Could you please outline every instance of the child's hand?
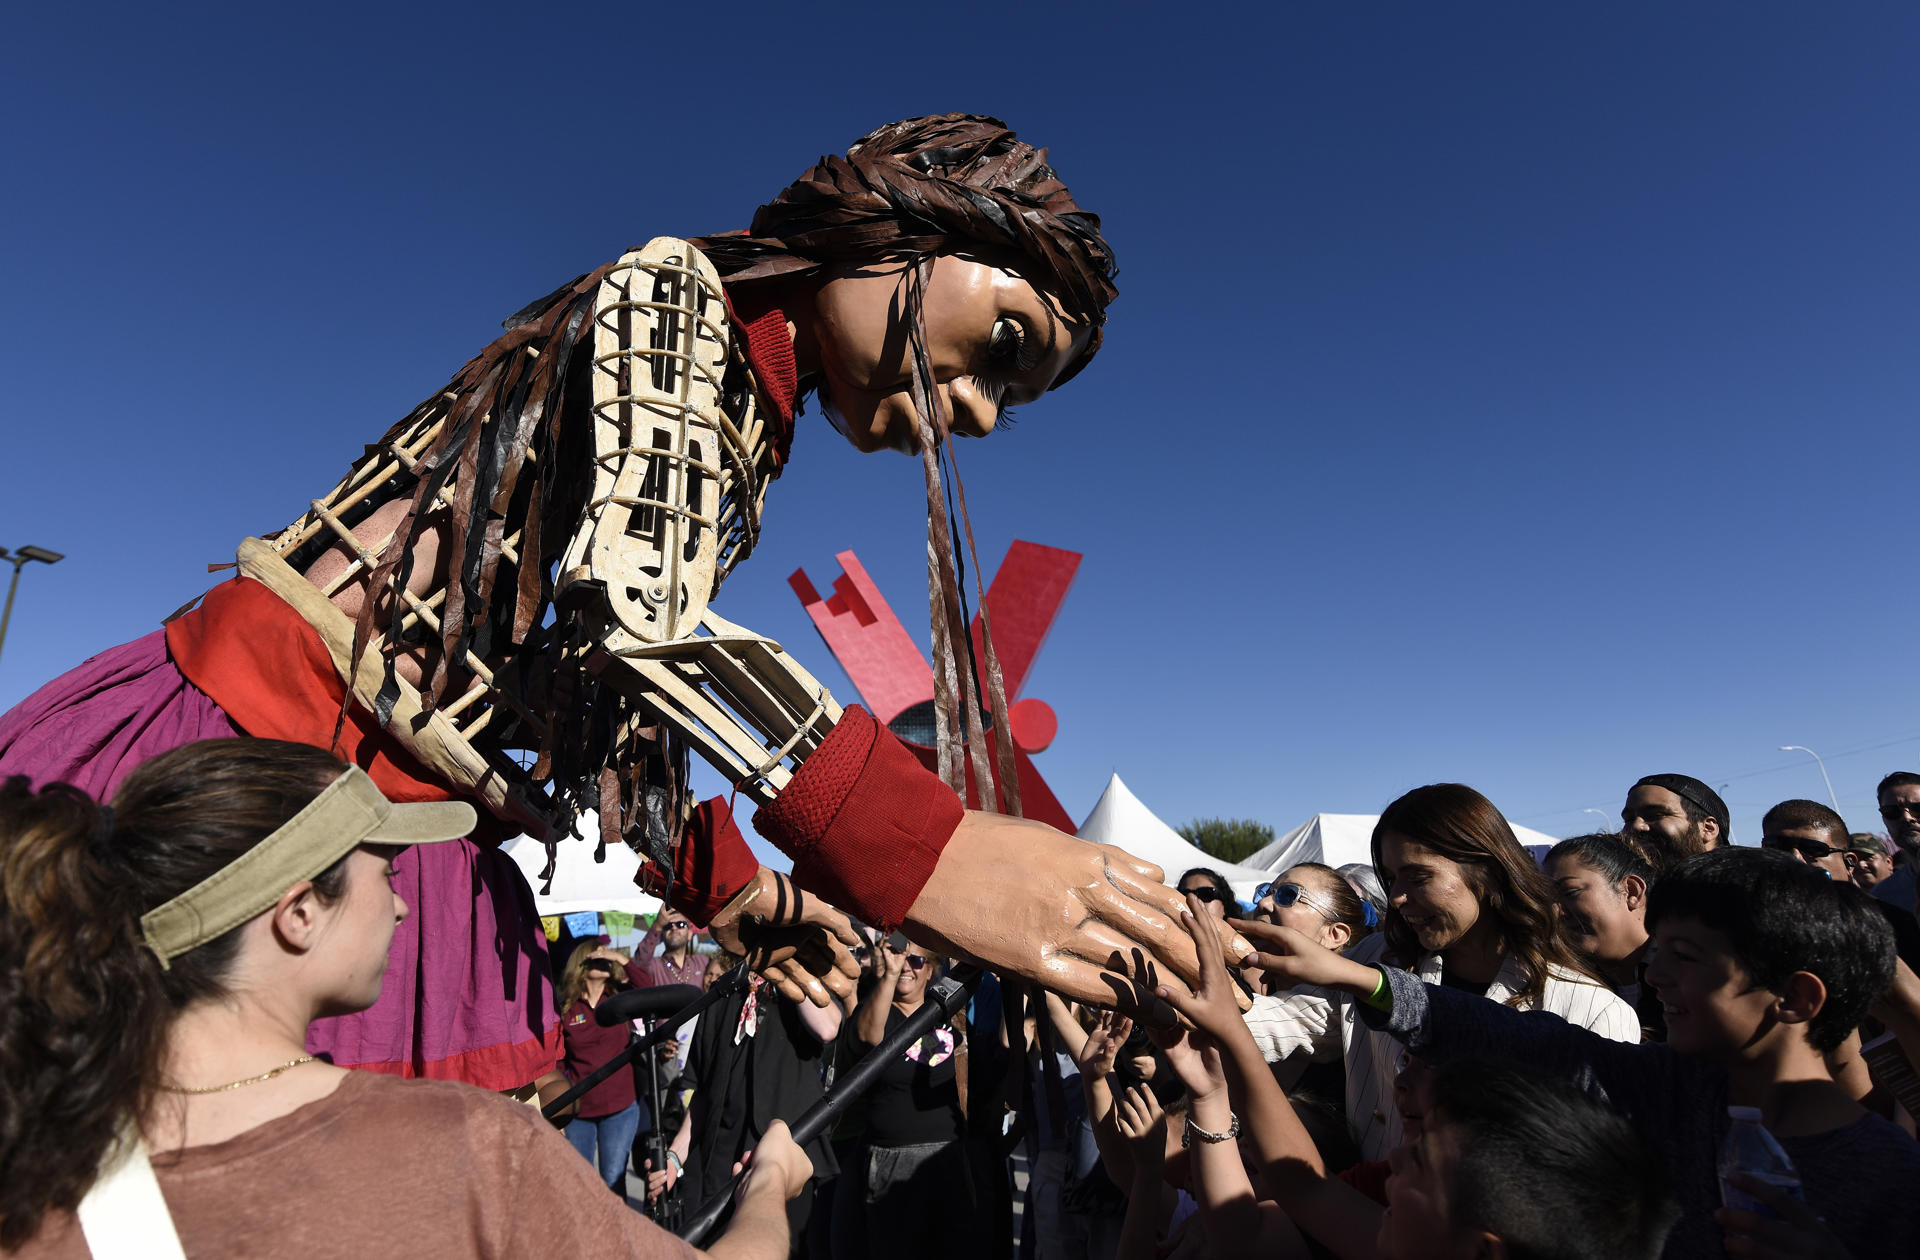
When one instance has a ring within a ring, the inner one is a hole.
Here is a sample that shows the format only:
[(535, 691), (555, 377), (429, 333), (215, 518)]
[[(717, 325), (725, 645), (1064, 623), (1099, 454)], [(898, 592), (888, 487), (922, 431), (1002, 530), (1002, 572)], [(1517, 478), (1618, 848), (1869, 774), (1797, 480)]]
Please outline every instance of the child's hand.
[(1129, 1142), (1137, 1168), (1149, 1164), (1157, 1168), (1165, 1162), (1167, 1117), (1153, 1093), (1142, 1085), (1134, 1085), (1118, 1100), (1115, 1117), (1120, 1132)]
[(1129, 1018), (1114, 1011), (1102, 1011), (1075, 1061), (1083, 1076), (1090, 1081), (1102, 1079), (1111, 1073), (1120, 1051), (1131, 1034), (1133, 1025)]
[(1286, 987), (1308, 984), (1328, 988), (1342, 988), (1361, 996), (1371, 992), (1378, 979), (1377, 971), (1325, 948), (1298, 930), (1278, 925), (1249, 920), (1236, 922), (1236, 926), (1257, 948), (1252, 961)]
[(1150, 1029), (1147, 1036), (1164, 1054), (1171, 1067), (1194, 1100), (1225, 1096), (1228, 1086), (1218, 1047), (1205, 1033), (1176, 1025), (1170, 1029)]
[[(1158, 1002), (1183, 1018), (1216, 1045), (1245, 1034), (1237, 988), (1220, 959), (1210, 959), (1201, 964), (1199, 988), (1190, 993), (1178, 985), (1160, 985), (1153, 989)], [(1189, 908), (1181, 916), (1181, 926), (1197, 940), (1205, 939), (1212, 929), (1203, 925), (1206, 911), (1197, 898), (1189, 898)]]

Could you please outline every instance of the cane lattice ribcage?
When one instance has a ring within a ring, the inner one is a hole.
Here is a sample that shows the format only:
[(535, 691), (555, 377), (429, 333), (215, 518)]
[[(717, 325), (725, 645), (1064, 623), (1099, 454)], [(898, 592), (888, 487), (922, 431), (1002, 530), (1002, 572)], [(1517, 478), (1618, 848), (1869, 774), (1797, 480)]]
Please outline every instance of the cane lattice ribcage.
[[(662, 719), (752, 799), (765, 803), (829, 731), (841, 712), (826, 690), (772, 641), (727, 622), (707, 606), (726, 576), (757, 542), (766, 486), (777, 470), (743, 351), (733, 337), (717, 272), (684, 240), (658, 238), (601, 271), (591, 304), (590, 402), (567, 399), (565, 423), (591, 425), (591, 467), (567, 475), (591, 478), (591, 488), (551, 499), (586, 503), (571, 519), (501, 519), (497, 499), (488, 539), (537, 601), (521, 594), (513, 641), (527, 634), (528, 603), (553, 610), (546, 636), (566, 647), (567, 667), (553, 672), (544, 704), (532, 703), (531, 670), (522, 662), (507, 668), (508, 644), (491, 653), (463, 645), (459, 689), (423, 705), (420, 690), (386, 672), (387, 706), (396, 714), (431, 712), (440, 746), (416, 747), (415, 724), (393, 721), (387, 730), (429, 764), (511, 816), (542, 812), (541, 771), (487, 738), (488, 729), (513, 728), (516, 747), (543, 743), (554, 690), (573, 694), (559, 675), (579, 671), (613, 692), (621, 732)], [(469, 424), (471, 366), (447, 393), (428, 401), (366, 453), (337, 487), (268, 544), (280, 556), (311, 555), (316, 538), (340, 545), (349, 563), (318, 588), (327, 598), (387, 566), (397, 623), (381, 635), (389, 646), (441, 636), (448, 581), (414, 594), (393, 573), (397, 532), (369, 509), (428, 478), (432, 501), (415, 510), (454, 513), (484, 511), (460, 486), (468, 465), (441, 458), (449, 425)], [(520, 394), (537, 396), (564, 367), (537, 363), (542, 351), (530, 341), (498, 356), (532, 379)], [(334, 641), (353, 627), (312, 606), (302, 610), (343, 663), (352, 656)], [(563, 445), (534, 442), (538, 419), (528, 419), (519, 458), (530, 470)], [(525, 544), (549, 581), (528, 582), (521, 558)], [(389, 526), (380, 537), (365, 532), (374, 518)]]
[(751, 389), (729, 388), (730, 337), (719, 279), (709, 262), (685, 241), (658, 238), (622, 259), (602, 280), (594, 314), (593, 395), (595, 486), (589, 512), (561, 567), (561, 599), (575, 583), (591, 583), (601, 596), (593, 605), (614, 620), (596, 628), (601, 679), (661, 715), (746, 795), (764, 803), (830, 730), (840, 711), (825, 689), (773, 642), (725, 621), (707, 606), (728, 571), (757, 541), (767, 481), (772, 471), (771, 434)]

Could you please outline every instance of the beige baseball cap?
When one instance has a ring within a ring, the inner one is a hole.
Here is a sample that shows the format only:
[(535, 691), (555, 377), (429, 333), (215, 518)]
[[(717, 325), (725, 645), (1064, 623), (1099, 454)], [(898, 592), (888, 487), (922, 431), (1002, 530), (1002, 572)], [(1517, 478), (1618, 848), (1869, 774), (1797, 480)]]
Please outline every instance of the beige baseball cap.
[(220, 936), (273, 906), (295, 884), (315, 878), (362, 843), (398, 846), (440, 842), (468, 836), (478, 821), (475, 809), (465, 802), (395, 803), (388, 800), (363, 770), (352, 766), (283, 825), (238, 858), (193, 887), (142, 916), (140, 923), (145, 943), (167, 968), (173, 958)]

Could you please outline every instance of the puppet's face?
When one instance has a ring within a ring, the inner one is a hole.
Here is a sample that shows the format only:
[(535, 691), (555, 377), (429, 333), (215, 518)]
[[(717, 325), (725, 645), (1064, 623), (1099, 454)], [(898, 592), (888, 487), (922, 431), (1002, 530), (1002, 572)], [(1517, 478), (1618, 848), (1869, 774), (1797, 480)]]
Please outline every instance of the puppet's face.
[[(1005, 409), (1037, 399), (1081, 355), (1092, 332), (1086, 325), (1069, 322), (1052, 299), (1019, 275), (969, 258), (947, 255), (937, 258), (923, 302), (929, 354), (938, 393), (945, 397), (954, 435), (980, 437), (992, 431)], [(834, 273), (814, 293), (809, 318), (819, 357), (821, 403), (832, 422), (863, 452), (885, 449), (917, 452), (917, 413), (911, 397), (908, 331), (903, 312), (909, 264), (888, 263)], [(938, 434), (938, 417), (929, 418)]]

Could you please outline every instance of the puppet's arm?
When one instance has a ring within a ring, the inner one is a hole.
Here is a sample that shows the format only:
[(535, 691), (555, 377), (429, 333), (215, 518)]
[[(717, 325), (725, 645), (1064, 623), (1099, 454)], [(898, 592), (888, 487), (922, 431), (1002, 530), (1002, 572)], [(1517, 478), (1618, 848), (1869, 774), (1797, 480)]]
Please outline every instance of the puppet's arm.
[[(588, 513), (561, 566), (559, 601), (579, 587), (593, 595), (576, 603), (591, 620), (599, 646), (591, 663), (601, 679), (670, 723), (760, 809), (756, 826), (795, 860), (794, 883), (887, 929), (905, 925), (917, 940), (1008, 969), (1083, 1000), (1106, 1003), (1113, 995), (1100, 974), (1110, 958), (1141, 945), (1188, 979), (1198, 979), (1191, 940), (1173, 928), (1181, 905), (1157, 869), (1116, 850), (1082, 843), (1041, 824), (965, 811), (956, 795), (863, 710), (842, 711), (820, 684), (773, 642), (720, 619), (706, 604), (726, 573), (757, 537), (766, 480), (768, 435), (752, 397), (726, 398), (730, 338), (718, 274), (686, 243), (661, 237), (622, 259), (601, 280), (594, 311), (593, 414), (596, 482)], [(778, 923), (804, 913), (800, 896), (762, 869), (747, 889), (710, 913), (711, 924), (724, 941), (744, 922)], [(1221, 937), (1235, 959), (1251, 950), (1228, 929)]]
[[(270, 583), (319, 631), (356, 700), (425, 765), (535, 833), (548, 829), (537, 782), (560, 735), (574, 740), (564, 792), (578, 806), (596, 789), (604, 826), (611, 810), (623, 837), (659, 865), (679, 820), (654, 809), (653, 783), (619, 760), (582, 762), (579, 714), (610, 724), (615, 750), (641, 744), (651, 723), (669, 725), (763, 810), (759, 828), (795, 859), (792, 881), (760, 867), (736, 831), (710, 826), (681, 844), (696, 870), (673, 883), (675, 906), (708, 923), (729, 948), (774, 939), (770, 929), (820, 927), (849, 945), (856, 939), (831, 901), (882, 927), (905, 926), (919, 941), (1020, 974), (1083, 1001), (1110, 1002), (1101, 967), (1137, 945), (1191, 982), (1198, 977), (1191, 940), (1173, 928), (1180, 906), (1158, 868), (1027, 821), (965, 811), (958, 797), (867, 715), (840, 707), (778, 644), (726, 622), (706, 607), (726, 575), (755, 543), (775, 446), (732, 332), (717, 272), (687, 243), (663, 237), (555, 295), (368, 452), (336, 490), (270, 543), (243, 548), (242, 568)], [(575, 487), (557, 463), (577, 429), (558, 429), (574, 329), (589, 344), (591, 486)], [(339, 561), (329, 574), (296, 574), (283, 560), (331, 536)], [(583, 490), (581, 515), (548, 522), (542, 503)], [(503, 730), (540, 749), (540, 763), (525, 769), (500, 744)], [(540, 575), (550, 562), (556, 575), (548, 625)], [(375, 508), (412, 482), (410, 508)], [(1251, 949), (1223, 926), (1220, 938), (1234, 958)], [(495, 558), (512, 563), (515, 581), (494, 583)], [(495, 660), (506, 641), (522, 646), (508, 665)], [(389, 650), (366, 638), (371, 615)], [(530, 665), (525, 647), (538, 639), (544, 655)], [(444, 548), (435, 562), (422, 545), (437, 537)], [(400, 654), (420, 651), (411, 677)]]

